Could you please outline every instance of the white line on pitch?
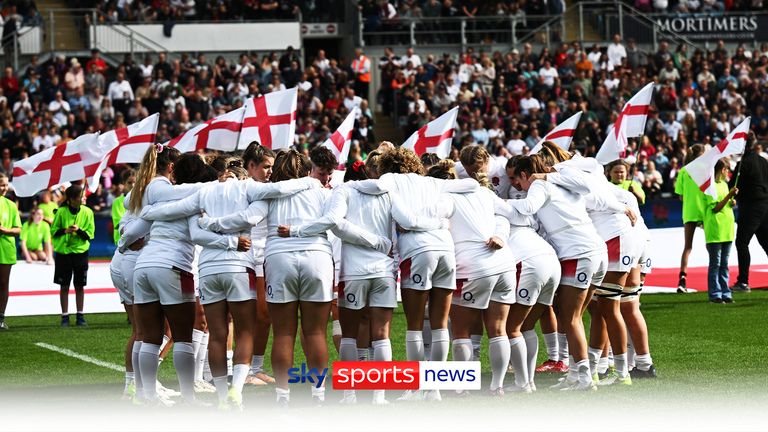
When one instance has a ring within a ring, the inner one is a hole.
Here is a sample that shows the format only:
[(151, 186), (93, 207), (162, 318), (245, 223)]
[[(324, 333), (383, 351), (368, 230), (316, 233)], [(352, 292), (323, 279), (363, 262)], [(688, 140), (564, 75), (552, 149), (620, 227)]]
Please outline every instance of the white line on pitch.
[(124, 372), (124, 367), (113, 363), (103, 361), (86, 355), (80, 354), (71, 350), (42, 342), (37, 342), (35, 345), (76, 359), (102, 367), (120, 372)]

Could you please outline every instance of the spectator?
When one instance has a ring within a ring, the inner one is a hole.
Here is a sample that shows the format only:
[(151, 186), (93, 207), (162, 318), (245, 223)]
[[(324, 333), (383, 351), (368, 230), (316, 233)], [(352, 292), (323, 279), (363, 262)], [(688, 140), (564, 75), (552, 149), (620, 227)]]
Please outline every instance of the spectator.
[(29, 263), (40, 261), (53, 266), (53, 253), (52, 249), (50, 225), (43, 219), (43, 210), (37, 207), (31, 211), (29, 220), (24, 223), (21, 228), (20, 241), (20, 245), (25, 261)]
[(94, 237), (94, 215), (92, 210), (82, 205), (83, 197), (83, 189), (78, 185), (73, 185), (66, 189), (66, 205), (56, 212), (51, 229), (53, 239), (55, 267), (54, 283), (60, 285), (61, 291), (60, 299), (62, 312), (61, 321), (61, 327), (68, 327), (70, 323), (68, 308), (69, 288), (70, 282), (74, 282), (74, 286), (76, 298), (76, 325), (81, 326), (87, 325), (84, 316), (84, 288), (87, 283), (88, 261), (88, 251), (90, 247), (90, 242)]
[(622, 65), (623, 59), (627, 58), (627, 53), (626, 49), (621, 42), (621, 37), (619, 34), (615, 34), (613, 38), (613, 42), (608, 46), (607, 52), (608, 60), (612, 67), (616, 68)]
[(5, 316), (6, 308), (9, 296), (9, 285), (11, 269), (16, 262), (16, 256), (17, 254), (15, 237), (19, 235), (21, 230), (21, 224), (17, 207), (14, 202), (5, 197), (9, 190), (9, 177), (5, 174), (0, 174), (0, 331), (8, 330), (8, 326), (5, 322)]
[(118, 72), (115, 80), (109, 86), (107, 96), (115, 110), (124, 114), (126, 113), (128, 105), (134, 98), (133, 90), (129, 82), (125, 79), (124, 72)]
[(708, 281), (708, 289), (709, 301), (713, 303), (733, 303), (732, 293), (729, 287), (729, 271), (728, 260), (731, 247), (734, 237), (734, 231), (735, 221), (733, 209), (733, 199), (739, 192), (738, 188), (734, 187), (729, 190), (727, 181), (728, 169), (727, 161), (719, 160), (715, 166), (716, 179), (715, 186), (717, 197), (713, 199), (710, 195), (706, 195), (706, 207), (703, 221), (706, 245), (709, 256)]

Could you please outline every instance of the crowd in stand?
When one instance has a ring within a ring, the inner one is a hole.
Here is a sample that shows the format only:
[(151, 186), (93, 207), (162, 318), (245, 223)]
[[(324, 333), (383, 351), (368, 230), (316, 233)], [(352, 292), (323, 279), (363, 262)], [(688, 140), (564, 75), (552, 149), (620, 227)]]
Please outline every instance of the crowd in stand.
[[(631, 143), (631, 157), (637, 160), (635, 177), (651, 196), (672, 192), (677, 172), (684, 163), (689, 146), (696, 143), (715, 144), (747, 115), (752, 115), (752, 128), (760, 140), (768, 140), (768, 43), (755, 50), (741, 46), (730, 52), (721, 41), (709, 52), (661, 43), (657, 52), (646, 53), (616, 36), (609, 46), (566, 44), (537, 52), (527, 44), (503, 53), (468, 50), (460, 55), (423, 55), (410, 48), (395, 54), (390, 48), (379, 61), (380, 75), (377, 103), (401, 125), (404, 138), (455, 104), (460, 106), (455, 148), (474, 143), (485, 145), (494, 156), (508, 156), (524, 153), (557, 124), (577, 112), (584, 112), (573, 142), (573, 149), (585, 155), (594, 155), (623, 103), (646, 82), (656, 81), (654, 102), (643, 139)], [(0, 171), (11, 173), (13, 162), (86, 133), (122, 127), (159, 111), (161, 118), (157, 141), (163, 142), (204, 121), (242, 105), (245, 99), (269, 91), (299, 86), (296, 147), (305, 151), (329, 137), (352, 107), (359, 106), (362, 113), (355, 128), (352, 158), (359, 158), (376, 145), (372, 109), (355, 82), (356, 73), (350, 63), (328, 58), (321, 50), (304, 66), (296, 51), (290, 48), (282, 53), (242, 55), (235, 61), (184, 54), (172, 60), (163, 54), (135, 59), (128, 54), (117, 67), (109, 67), (96, 50), (88, 59), (58, 57), (42, 65), (35, 60), (20, 72), (6, 67), (0, 80)], [(104, 173), (103, 190), (88, 199), (94, 210), (110, 207), (112, 178), (119, 178), (120, 166)], [(21, 209), (26, 212), (35, 202), (21, 202)]]

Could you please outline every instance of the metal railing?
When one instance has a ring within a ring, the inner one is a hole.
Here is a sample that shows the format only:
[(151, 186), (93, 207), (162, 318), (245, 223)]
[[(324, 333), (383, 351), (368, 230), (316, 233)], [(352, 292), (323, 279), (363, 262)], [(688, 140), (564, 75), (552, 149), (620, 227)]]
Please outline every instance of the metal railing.
[[(560, 17), (542, 16), (533, 16), (499, 15), (470, 18), (463, 17), (411, 18), (401, 18), (390, 20), (368, 21), (359, 13), (359, 29), (358, 44), (362, 46), (390, 45), (394, 44), (417, 45), (478, 45), (491, 43), (518, 44), (518, 39), (549, 22), (558, 21)], [(564, 25), (556, 26), (552, 25), (549, 30), (564, 31)]]
[[(115, 43), (127, 46), (127, 52), (133, 53), (138, 47), (142, 51), (148, 51), (156, 54), (162, 52), (168, 52), (167, 48), (142, 34), (133, 30), (125, 24), (118, 22), (111, 22), (107, 21), (100, 23), (100, 18), (109, 18), (98, 10), (92, 10), (90, 17), (91, 23), (90, 27), (89, 40), (90, 48), (94, 48), (101, 49), (104, 45), (111, 46)], [(100, 32), (98, 26), (109, 26), (109, 32)]]

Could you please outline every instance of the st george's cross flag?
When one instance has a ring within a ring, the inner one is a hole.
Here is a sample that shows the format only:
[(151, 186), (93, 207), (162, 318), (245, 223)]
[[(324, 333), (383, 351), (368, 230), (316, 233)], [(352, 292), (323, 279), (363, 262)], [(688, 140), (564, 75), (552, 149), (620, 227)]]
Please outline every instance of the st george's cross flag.
[(703, 154), (685, 166), (686, 171), (698, 186), (701, 191), (717, 199), (717, 192), (715, 186), (715, 166), (718, 160), (731, 156), (744, 153), (750, 125), (752, 117), (748, 117), (735, 128), (731, 132), (728, 136)]
[(442, 159), (449, 156), (455, 130), (458, 107), (455, 107), (436, 119), (423, 126), (415, 132), (403, 143), (402, 147), (413, 150), (416, 154), (420, 156), (425, 153), (435, 153)]
[(175, 148), (183, 153), (207, 150), (232, 151), (236, 150), (245, 112), (245, 108), (241, 107), (209, 120), (194, 127), (169, 141), (167, 145)]
[(652, 99), (654, 83), (649, 83), (633, 96), (623, 107), (602, 145), (598, 151), (596, 158), (601, 164), (606, 165), (616, 160), (624, 157), (628, 143), (628, 138), (634, 138), (644, 135), (645, 126)]
[(82, 135), (72, 141), (49, 148), (30, 157), (14, 163), (12, 185), (17, 196), (22, 197), (32, 196), (41, 191), (68, 182), (85, 179), (83, 158), (90, 162), (94, 156), (84, 149), (98, 148), (98, 133)]
[(565, 151), (569, 151), (571, 143), (576, 131), (579, 122), (583, 112), (580, 111), (559, 124), (542, 138), (530, 152), (530, 154), (535, 154), (540, 151), (544, 142), (548, 141), (552, 142)]
[(287, 148), (294, 144), (294, 140), (296, 124), (297, 100), (297, 87), (285, 90), (273, 92), (253, 98), (248, 99), (244, 105), (245, 111), (242, 128), (238, 142), (237, 149), (242, 150), (246, 149), (251, 142), (255, 141), (268, 148), (273, 149)]
[(338, 164), (342, 165), (346, 163), (350, 150), (355, 121), (359, 111), (358, 107), (354, 107), (345, 119), (336, 130), (322, 145), (332, 151), (336, 157)]

